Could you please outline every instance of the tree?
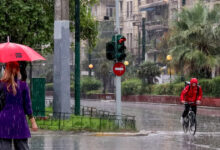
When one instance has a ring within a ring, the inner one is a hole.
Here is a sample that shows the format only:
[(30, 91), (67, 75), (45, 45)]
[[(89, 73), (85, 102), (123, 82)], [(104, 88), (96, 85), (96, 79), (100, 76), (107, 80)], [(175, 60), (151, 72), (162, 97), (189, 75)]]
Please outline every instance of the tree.
[[(110, 72), (112, 69), (112, 62), (108, 61), (106, 58), (106, 53), (105, 46), (107, 41), (106, 39), (102, 39), (100, 40), (99, 40), (97, 45), (92, 53), (92, 64), (94, 64), (94, 68), (93, 69), (95, 73), (95, 75), (98, 79), (102, 80), (103, 89), (103, 93), (106, 93), (107, 89), (108, 82), (109, 84), (111, 80), (111, 76)], [(85, 60), (84, 64), (88, 64), (87, 60), (86, 62)], [(85, 67), (88, 67), (88, 65), (85, 65)]]
[[(10, 36), (11, 41), (14, 42), (24, 44), (30, 46), (36, 50), (42, 48), (42, 46), (47, 46), (43, 50), (44, 53), (53, 53), (53, 44), (54, 10), (54, 0), (0, 0), (0, 42), (6, 42), (7, 36)], [(91, 41), (91, 47), (94, 47), (96, 44), (98, 32), (96, 26), (97, 28), (97, 22), (91, 14), (91, 11), (88, 6), (92, 6), (98, 2), (97, 0), (81, 0), (81, 11), (80, 15), (81, 23), (80, 22), (81, 30), (81, 39)], [(75, 8), (75, 0), (70, 0), (70, 18), (71, 22), (74, 22)], [(71, 24), (72, 32), (73, 30), (75, 25)]]
[[(81, 33), (80, 35), (82, 40), (88, 40), (89, 46), (89, 52), (93, 51), (92, 50), (96, 45), (98, 33), (98, 21), (92, 16), (90, 7), (91, 7), (99, 2), (98, 0), (81, 0), (80, 3), (81, 3), (80, 8), (80, 25)], [(74, 20), (75, 12), (75, 0), (70, 0), (70, 13), (71, 11), (70, 16), (71, 20)], [(74, 31), (74, 24), (71, 25), (71, 30)]]
[(141, 64), (138, 69), (137, 72), (139, 78), (142, 79), (142, 80), (144, 84), (149, 83), (147, 84), (152, 84), (156, 81), (156, 77), (159, 76), (160, 76), (161, 73), (160, 72), (159, 68), (155, 63), (149, 62), (144, 62), (146, 63)]
[(161, 43), (157, 44), (157, 48), (160, 52), (158, 57), (159, 57), (158, 59), (160, 63), (165, 64), (167, 63), (166, 56), (168, 55), (169, 51), (169, 46), (170, 32), (165, 32), (161, 38), (160, 42)]
[[(87, 70), (89, 63), (92, 63), (94, 66), (93, 70), (94, 70), (95, 75), (98, 79), (102, 80), (103, 84), (103, 92), (104, 94), (107, 90), (107, 86), (109, 83), (111, 87), (112, 76), (110, 72), (112, 71), (112, 62), (107, 60), (106, 57), (106, 44), (107, 42), (112, 40), (112, 36), (114, 35), (114, 22), (112, 21), (103, 21), (98, 24), (98, 28), (99, 32), (97, 43), (93, 50), (91, 52), (91, 62), (89, 62), (86, 59), (83, 63), (83, 67), (86, 71)], [(111, 89), (113, 90), (114, 88), (112, 87)]]
[(170, 52), (173, 57), (173, 62), (176, 67), (176, 69), (180, 68), (184, 68), (184, 70), (188, 71), (189, 75), (204, 78), (211, 78), (211, 72), (214, 67), (218, 65), (220, 49), (220, 42), (219, 44), (220, 36), (220, 22), (219, 24), (220, 14), (217, 8), (210, 10), (204, 5), (200, 2), (190, 9), (184, 8), (180, 13), (178, 17), (178, 21), (175, 21), (173, 27), (171, 28), (170, 45)]
[(40, 49), (42, 45), (46, 45), (51, 43), (52, 39), (53, 31), (53, 1), (47, 0), (36, 0), (38, 1), (32, 0), (1, 0), (0, 3), (0, 39), (1, 42), (6, 42), (7, 35), (8, 36), (10, 36), (10, 40), (13, 42), (24, 44), (34, 48), (35, 49)]

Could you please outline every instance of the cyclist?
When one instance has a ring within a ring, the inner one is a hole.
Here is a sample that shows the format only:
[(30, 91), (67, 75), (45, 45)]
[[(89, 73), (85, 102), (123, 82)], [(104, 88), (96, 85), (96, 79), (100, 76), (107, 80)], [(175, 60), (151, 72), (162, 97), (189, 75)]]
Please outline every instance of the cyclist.
[(201, 102), (202, 96), (202, 89), (198, 84), (198, 80), (196, 78), (192, 78), (190, 81), (190, 82), (191, 83), (186, 86), (185, 87), (181, 93), (180, 100), (181, 98), (181, 103), (185, 104), (185, 109), (182, 115), (180, 122), (183, 123), (183, 120), (187, 115), (189, 111), (190, 107), (191, 107), (193, 112), (196, 114), (197, 110), (197, 104), (198, 106)]

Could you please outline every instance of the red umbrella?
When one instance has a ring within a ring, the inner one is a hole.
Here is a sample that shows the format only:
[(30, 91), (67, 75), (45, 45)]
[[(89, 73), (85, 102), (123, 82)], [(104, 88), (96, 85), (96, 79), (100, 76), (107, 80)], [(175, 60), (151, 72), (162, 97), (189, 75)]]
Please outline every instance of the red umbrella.
[(4, 63), (8, 62), (17, 61), (28, 61), (43, 60), (47, 60), (31, 48), (27, 46), (19, 44), (8, 42), (6, 43), (1, 43), (0, 46), (0, 62)]

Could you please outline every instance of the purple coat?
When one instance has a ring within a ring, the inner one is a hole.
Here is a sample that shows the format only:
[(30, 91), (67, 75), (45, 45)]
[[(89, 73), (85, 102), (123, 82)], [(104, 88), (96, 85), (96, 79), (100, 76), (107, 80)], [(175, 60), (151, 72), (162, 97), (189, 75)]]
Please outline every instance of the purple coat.
[(17, 94), (14, 96), (12, 92), (8, 92), (5, 84), (4, 89), (6, 92), (6, 102), (5, 106), (0, 113), (0, 138), (13, 139), (24, 139), (29, 138), (31, 137), (29, 127), (26, 119), (26, 115), (28, 115), (32, 114), (32, 110), (30, 96), (29, 89), (27, 83), (23, 81), (17, 81), (18, 86), (17, 90)]

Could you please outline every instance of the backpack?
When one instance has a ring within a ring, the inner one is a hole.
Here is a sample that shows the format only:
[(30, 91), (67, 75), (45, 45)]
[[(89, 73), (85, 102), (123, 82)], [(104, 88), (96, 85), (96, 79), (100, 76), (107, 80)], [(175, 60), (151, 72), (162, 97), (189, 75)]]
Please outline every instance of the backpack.
[[(190, 83), (189, 81), (185, 81), (185, 87), (188, 86), (189, 86), (189, 88), (187, 92), (187, 95), (190, 90), (190, 86), (191, 88)], [(200, 88), (202, 88), (198, 85), (200, 84), (197, 84), (197, 96), (198, 98)]]

